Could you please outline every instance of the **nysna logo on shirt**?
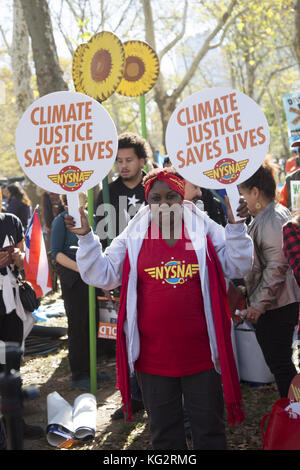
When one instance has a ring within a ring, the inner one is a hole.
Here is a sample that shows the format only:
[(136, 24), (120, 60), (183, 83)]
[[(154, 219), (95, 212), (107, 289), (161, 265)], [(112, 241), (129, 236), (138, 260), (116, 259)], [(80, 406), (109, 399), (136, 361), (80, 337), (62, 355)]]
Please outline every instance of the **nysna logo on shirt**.
[(145, 269), (145, 270), (150, 276), (156, 280), (162, 280), (162, 284), (166, 282), (173, 285), (184, 284), (187, 280), (192, 278), (199, 270), (199, 264), (187, 264), (183, 261), (177, 261), (172, 259), (166, 263), (162, 262), (161, 266), (154, 267)]

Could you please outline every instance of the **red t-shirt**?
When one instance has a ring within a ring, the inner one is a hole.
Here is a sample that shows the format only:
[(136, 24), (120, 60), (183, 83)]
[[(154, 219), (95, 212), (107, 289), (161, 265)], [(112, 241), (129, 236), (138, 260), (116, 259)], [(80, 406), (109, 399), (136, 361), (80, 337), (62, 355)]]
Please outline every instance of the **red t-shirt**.
[(150, 374), (177, 377), (193, 374), (213, 368), (203, 304), (199, 273), (198, 259), (195, 252), (191, 247), (191, 242), (184, 232), (182, 238), (172, 247), (168, 246), (157, 229), (156, 237), (151, 236), (151, 224), (138, 257), (138, 325), (140, 336), (140, 354), (135, 364), (135, 369)]

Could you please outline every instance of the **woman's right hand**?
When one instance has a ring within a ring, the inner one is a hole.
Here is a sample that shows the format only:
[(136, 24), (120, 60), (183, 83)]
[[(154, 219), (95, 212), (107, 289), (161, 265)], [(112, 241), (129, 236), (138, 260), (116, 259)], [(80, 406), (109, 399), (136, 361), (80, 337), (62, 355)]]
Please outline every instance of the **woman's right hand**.
[(91, 231), (91, 229), (87, 218), (83, 207), (79, 207), (80, 216), (81, 220), (81, 227), (79, 228), (75, 228), (75, 221), (71, 215), (67, 214), (64, 217), (65, 224), (67, 229), (74, 233), (78, 235), (85, 235)]

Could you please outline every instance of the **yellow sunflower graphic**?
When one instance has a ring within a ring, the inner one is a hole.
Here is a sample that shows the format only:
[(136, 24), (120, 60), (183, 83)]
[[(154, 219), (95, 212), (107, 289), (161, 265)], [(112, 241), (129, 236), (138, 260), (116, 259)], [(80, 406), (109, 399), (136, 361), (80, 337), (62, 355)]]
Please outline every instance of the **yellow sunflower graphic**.
[(155, 84), (158, 78), (159, 72), (159, 60), (154, 50), (146, 43), (142, 41), (132, 40), (123, 43), (125, 54), (125, 68), (123, 77), (119, 85), (116, 90), (120, 95), (131, 97), (136, 97), (144, 94), (150, 90)]
[(80, 84), (84, 93), (101, 102), (108, 98), (117, 88), (123, 76), (125, 61), (125, 57), (123, 45), (117, 36), (110, 32), (103, 31), (94, 35), (82, 50), (79, 68), (79, 72)]
[(84, 93), (84, 90), (82, 89), (81, 82), (80, 63), (82, 54), (84, 49), (87, 45), (88, 44), (84, 43), (78, 46), (73, 55), (72, 62), (72, 76), (74, 85), (76, 92), (79, 92)]

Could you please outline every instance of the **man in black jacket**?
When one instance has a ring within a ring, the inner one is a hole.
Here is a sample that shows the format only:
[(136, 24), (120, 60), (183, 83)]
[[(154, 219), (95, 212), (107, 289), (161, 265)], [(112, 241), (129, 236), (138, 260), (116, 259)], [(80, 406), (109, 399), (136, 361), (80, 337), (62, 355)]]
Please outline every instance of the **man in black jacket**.
[(151, 149), (145, 140), (136, 134), (127, 132), (120, 135), (118, 139), (118, 150), (116, 160), (116, 165), (119, 176), (117, 179), (108, 185), (109, 191), (109, 203), (113, 207), (111, 221), (112, 226), (106, 231), (107, 220), (105, 213), (105, 204), (103, 204), (103, 190), (99, 193), (96, 203), (96, 209), (95, 226), (96, 232), (100, 239), (103, 247), (107, 247), (107, 238), (113, 238), (121, 233), (125, 228), (129, 221), (145, 203), (144, 188), (142, 184), (142, 179), (145, 174), (143, 171), (149, 157), (151, 157)]

